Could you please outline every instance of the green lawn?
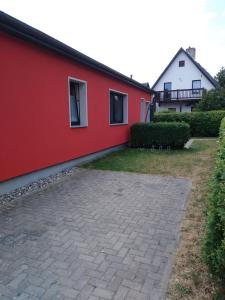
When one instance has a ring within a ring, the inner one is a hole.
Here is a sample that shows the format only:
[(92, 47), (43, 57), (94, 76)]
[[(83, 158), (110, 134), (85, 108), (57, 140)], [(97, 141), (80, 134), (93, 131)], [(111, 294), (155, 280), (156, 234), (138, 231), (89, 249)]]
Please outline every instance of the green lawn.
[(127, 148), (111, 154), (83, 166), (86, 168), (106, 170), (135, 172), (142, 173), (157, 174), (177, 176), (187, 177), (191, 177), (196, 167), (200, 167), (204, 165), (207, 159), (207, 157), (212, 152), (214, 152), (217, 144), (215, 138), (210, 140), (195, 140), (190, 149), (176, 150), (162, 150), (140, 149), (135, 149)]

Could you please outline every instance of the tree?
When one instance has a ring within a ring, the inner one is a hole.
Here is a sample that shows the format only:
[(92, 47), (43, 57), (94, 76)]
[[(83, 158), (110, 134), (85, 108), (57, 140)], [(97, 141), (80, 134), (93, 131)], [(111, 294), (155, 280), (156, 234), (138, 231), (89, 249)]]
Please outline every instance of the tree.
[(225, 68), (222, 66), (220, 70), (215, 77), (216, 80), (218, 81), (221, 88), (225, 88)]
[(225, 68), (222, 66), (217, 74), (216, 74), (215, 78), (218, 82), (219, 84), (219, 88), (212, 90), (209, 91), (203, 94), (203, 96), (196, 107), (196, 110), (204, 111), (217, 110), (225, 110)]
[(225, 110), (225, 87), (223, 88), (217, 89), (208, 91), (199, 102), (197, 106), (196, 105), (196, 109), (201, 111), (220, 110)]

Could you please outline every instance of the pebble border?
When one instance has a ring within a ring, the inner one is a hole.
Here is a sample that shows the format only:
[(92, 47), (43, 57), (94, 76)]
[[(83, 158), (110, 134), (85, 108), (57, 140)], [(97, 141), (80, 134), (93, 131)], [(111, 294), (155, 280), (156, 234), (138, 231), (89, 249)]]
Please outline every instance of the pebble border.
[(59, 181), (65, 177), (70, 176), (74, 173), (77, 168), (78, 167), (72, 167), (61, 171), (53, 175), (51, 175), (47, 177), (40, 178), (39, 180), (34, 181), (31, 183), (16, 189), (8, 193), (1, 195), (0, 196), (0, 209), (5, 208), (9, 206), (14, 203), (17, 199), (23, 196), (28, 195), (34, 192), (39, 190), (44, 189), (50, 185), (51, 184)]

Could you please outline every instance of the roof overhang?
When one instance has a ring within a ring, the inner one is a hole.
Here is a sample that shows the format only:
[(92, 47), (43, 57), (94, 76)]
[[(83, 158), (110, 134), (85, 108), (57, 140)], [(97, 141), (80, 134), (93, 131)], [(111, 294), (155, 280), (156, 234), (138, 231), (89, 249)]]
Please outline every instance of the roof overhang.
[(121, 81), (125, 83), (140, 89), (148, 93), (154, 93), (154, 91), (140, 83), (105, 65), (89, 57), (74, 49), (46, 34), (16, 19), (1, 11), (0, 12), (0, 30), (4, 31), (17, 37), (24, 40), (45, 48), (56, 53), (74, 61), (82, 64), (93, 69), (108, 75), (109, 76)]

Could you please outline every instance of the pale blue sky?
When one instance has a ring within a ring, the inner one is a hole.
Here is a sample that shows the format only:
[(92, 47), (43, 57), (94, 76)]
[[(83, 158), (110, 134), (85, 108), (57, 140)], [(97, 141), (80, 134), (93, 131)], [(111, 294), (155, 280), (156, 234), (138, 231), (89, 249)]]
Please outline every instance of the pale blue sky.
[(149, 81), (151, 86), (181, 46), (185, 49), (190, 46), (196, 47), (197, 61), (214, 76), (221, 66), (225, 64), (225, 0), (98, 0), (41, 0), (37, 1), (31, 0), (0, 0), (0, 10), (5, 12), (52, 36), (97, 60), (127, 75), (133, 74), (134, 79), (143, 82)]

